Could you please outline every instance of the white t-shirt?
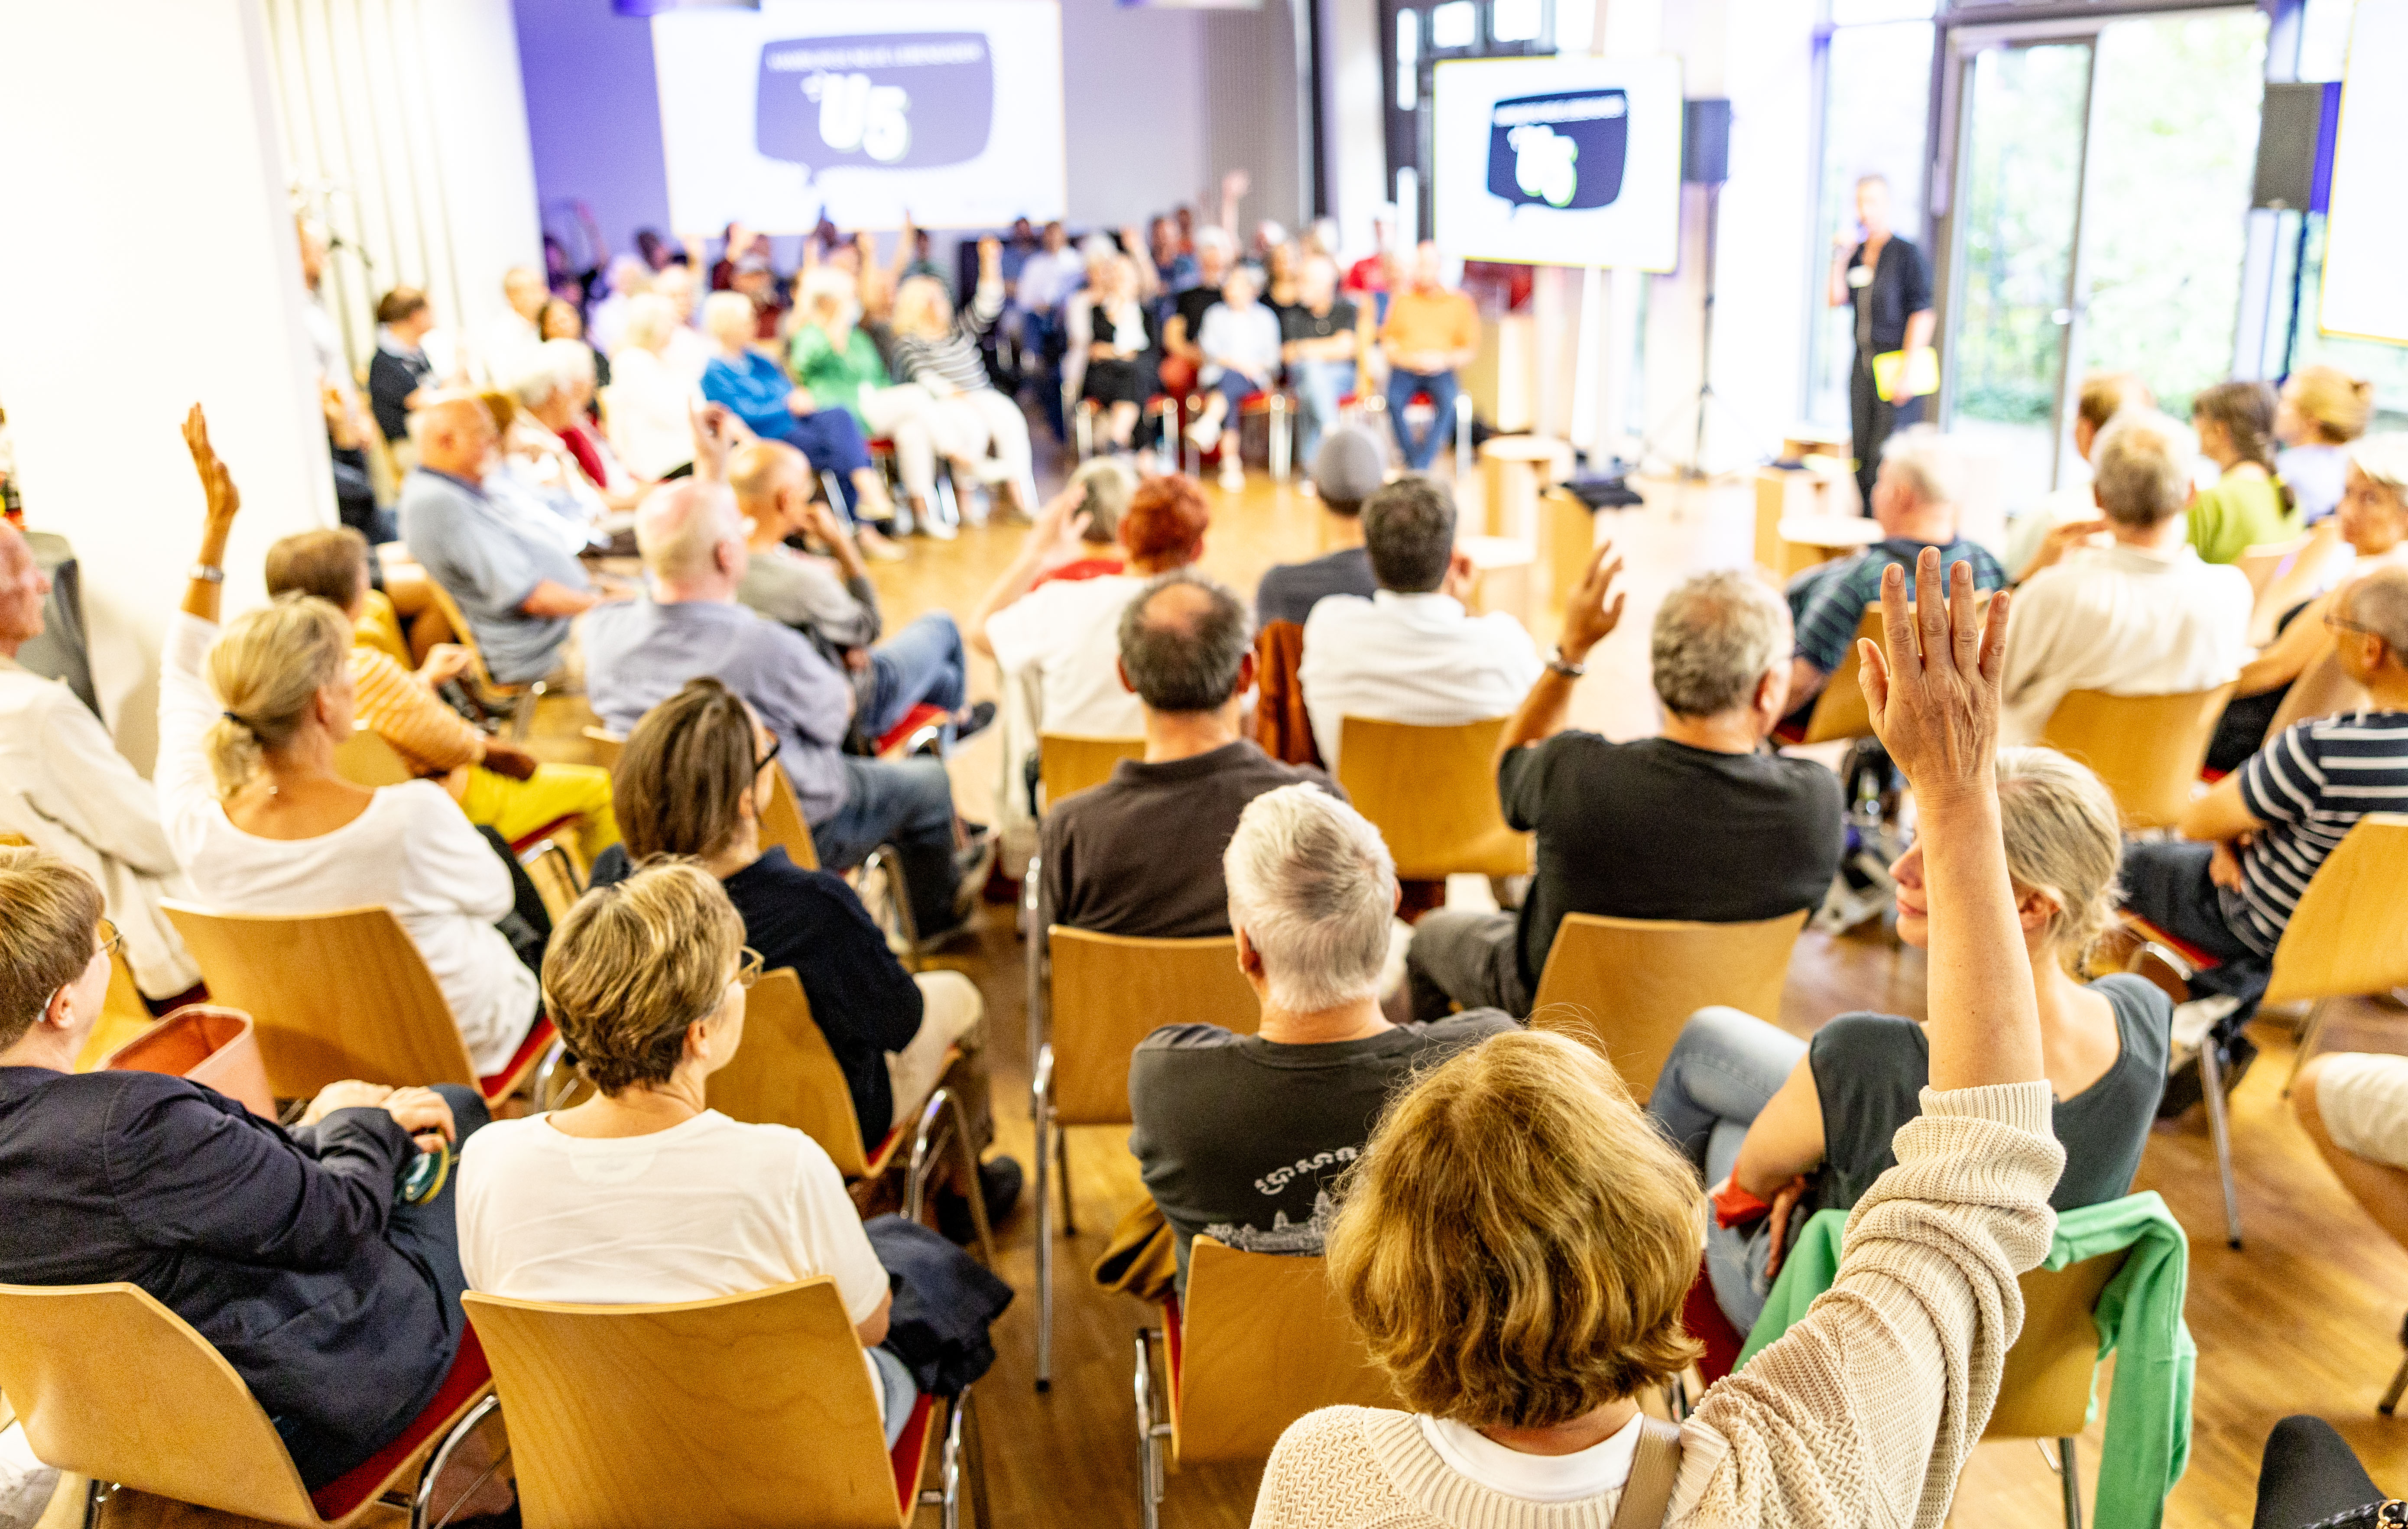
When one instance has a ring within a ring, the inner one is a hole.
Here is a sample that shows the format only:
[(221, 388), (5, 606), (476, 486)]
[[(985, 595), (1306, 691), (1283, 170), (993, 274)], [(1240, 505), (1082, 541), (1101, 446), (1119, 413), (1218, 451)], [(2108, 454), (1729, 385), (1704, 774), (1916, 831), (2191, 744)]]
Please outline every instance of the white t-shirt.
[(1125, 607), (1144, 587), (1148, 579), (1125, 574), (1045, 583), (989, 618), (986, 631), (999, 667), (1008, 677), (1034, 667), (1042, 699), (1039, 726), (1042, 731), (1090, 736), (1134, 737), (1143, 735), (1143, 707), (1137, 696), (1123, 686), (1118, 676), (1117, 626)]
[(1328, 594), (1314, 604), (1304, 624), (1298, 679), (1316, 744), (1333, 778), (1338, 773), (1340, 725), (1344, 715), (1430, 726), (1453, 725), (1513, 713), (1544, 667), (1529, 633), (1509, 613), (1470, 616), (1455, 597), (1438, 592), (1405, 594), (1383, 589), (1370, 597)]
[(2232, 566), (2205, 564), (2187, 545), (2158, 550), (2121, 545), (2078, 550), (2034, 576), (2016, 593), (2004, 662), (2000, 742), (2011, 746), (2036, 743), (2058, 703), (2074, 689), (2136, 696), (2204, 691), (2231, 679), (2250, 656), (2247, 636), (2255, 594), (2245, 576)]
[[(849, 1320), (857, 1324), (874, 1314), (890, 1286), (835, 1166), (819, 1145), (789, 1126), (740, 1122), (708, 1110), (667, 1130), (639, 1136), (598, 1139), (566, 1136), (542, 1116), (494, 1122), (467, 1140), (459, 1162), (457, 1221), (462, 1265), (470, 1288), (509, 1298), (603, 1305), (679, 1303), (765, 1289), (823, 1275), (832, 1276)], [(880, 1394), (876, 1369), (864, 1352), (874, 1396)]]
[(1615, 1434), (1584, 1450), (1559, 1456), (1536, 1455), (1510, 1450), (1460, 1422), (1421, 1415), (1416, 1418), (1425, 1439), (1454, 1471), (1490, 1491), (1532, 1502), (1559, 1503), (1588, 1499), (1621, 1489), (1627, 1482), (1643, 1424), (1643, 1415), (1636, 1415)]
[(481, 1076), (500, 1071), (524, 1039), (538, 1014), (538, 983), (494, 924), (515, 906), (509, 871), (437, 780), (417, 780), (379, 789), (361, 816), (329, 834), (298, 840), (269, 840), (233, 825), (218, 798), (203, 746), (204, 734), (222, 713), (200, 672), (219, 630), (214, 624), (179, 611), (171, 618), (162, 661), (158, 757), (154, 777), (163, 827), (199, 902), (217, 911), (292, 915), (380, 906), (390, 909), (421, 953), (452, 1013), (472, 1063)]

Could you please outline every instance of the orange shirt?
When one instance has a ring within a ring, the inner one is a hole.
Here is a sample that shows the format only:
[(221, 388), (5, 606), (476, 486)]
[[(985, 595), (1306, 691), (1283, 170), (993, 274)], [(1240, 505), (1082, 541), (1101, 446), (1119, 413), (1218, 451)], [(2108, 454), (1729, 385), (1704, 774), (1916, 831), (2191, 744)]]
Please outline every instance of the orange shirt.
[(1394, 352), (1476, 350), (1482, 341), (1478, 311), (1470, 296), (1459, 292), (1407, 290), (1392, 293), (1379, 336)]
[(423, 774), (442, 775), (460, 765), (478, 763), (483, 758), (483, 736), (417, 680), (416, 677), (379, 649), (362, 644), (350, 650), (349, 664), (354, 689), (356, 717), (380, 736), (412, 767)]

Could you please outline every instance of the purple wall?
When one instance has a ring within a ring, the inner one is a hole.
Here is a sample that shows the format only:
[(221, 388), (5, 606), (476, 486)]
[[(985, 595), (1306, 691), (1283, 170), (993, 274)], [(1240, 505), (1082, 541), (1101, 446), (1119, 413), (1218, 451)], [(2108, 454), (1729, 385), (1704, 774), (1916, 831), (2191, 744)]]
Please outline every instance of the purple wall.
[(647, 225), (667, 233), (669, 224), (662, 138), (648, 20), (614, 16), (609, 0), (513, 0), (537, 181), (545, 229), (580, 250), (572, 203), (587, 201), (612, 252), (632, 251), (634, 230)]

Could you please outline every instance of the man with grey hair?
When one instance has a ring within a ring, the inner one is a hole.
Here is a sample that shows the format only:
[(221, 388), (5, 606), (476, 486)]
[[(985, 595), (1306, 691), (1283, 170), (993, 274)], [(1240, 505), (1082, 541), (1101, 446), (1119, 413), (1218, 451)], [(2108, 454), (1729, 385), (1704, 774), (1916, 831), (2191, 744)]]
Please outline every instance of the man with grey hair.
[[(2102, 430), (2093, 449), (2093, 494), (2103, 518), (2050, 536), (2016, 594), (2001, 686), (2000, 744), (2036, 744), (2063, 696), (2077, 690), (2137, 696), (2208, 691), (2233, 678), (2250, 656), (2248, 631), (2255, 593), (2238, 568), (2203, 563), (2186, 540), (2195, 444), (2187, 429), (2156, 410), (2126, 410)], [(2105, 546), (2076, 546), (2084, 531), (2111, 538)]]
[(1509, 613), (1470, 614), (1463, 604), (1473, 576), (1469, 558), (1455, 548), (1456, 519), (1453, 496), (1443, 482), (1411, 474), (1372, 493), (1363, 510), (1365, 546), (1379, 590), (1369, 598), (1333, 593), (1313, 604), (1305, 622), (1297, 678), (1319, 755), (1334, 775), (1339, 770), (1341, 726), (1346, 716), (1434, 726), (1454, 725), (1504, 715), (1518, 702), (1541, 671), (1541, 660), (1528, 632)]
[(1536, 874), (1519, 914), (1435, 910), (1419, 922), (1407, 958), (1412, 1010), (1416, 1019), (1443, 1015), (1452, 1002), (1526, 1014), (1562, 918), (1575, 912), (1635, 919), (1729, 922), (1765, 920), (1816, 906), (1830, 886), (1844, 845), (1839, 779), (1819, 763), (1784, 757), (1764, 746), (1787, 704), (1790, 628), (1784, 602), (1751, 574), (1725, 571), (1694, 577), (1668, 594), (1651, 632), (1652, 679), (1665, 712), (1660, 736), (1622, 744), (1566, 727), (1572, 690), (1592, 650), (1618, 626), (1625, 597), (1605, 601), (1621, 564), (1609, 545), (1598, 550), (1568, 602), (1557, 651), (1500, 736), (1497, 777), (1505, 818), (1515, 829), (1536, 833)]
[(1261, 1018), (1252, 1036), (1211, 1024), (1168, 1025), (1141, 1041), (1130, 1063), (1131, 1146), (1145, 1184), (1175, 1235), (1179, 1279), (1183, 1287), (1190, 1242), (1199, 1233), (1243, 1250), (1311, 1256), (1322, 1253), (1335, 1181), (1360, 1151), (1388, 1098), (1406, 1079), (1460, 1048), (1515, 1027), (1507, 1015), (1483, 1008), (1425, 1023), (1391, 1024), (1376, 996), (1398, 893), (1393, 863), (1376, 829), (1350, 807), (1310, 786), (1293, 784), (1255, 797), (1242, 812), (1223, 860), (1239, 965), (1257, 995)]
[(787, 774), (823, 869), (849, 870), (884, 842), (898, 849), (917, 930), (924, 941), (939, 940), (962, 928), (971, 912), (963, 884), (985, 846), (958, 850), (951, 786), (943, 763), (927, 755), (893, 763), (841, 753), (855, 701), (853, 685), (806, 636), (739, 605), (736, 594), (749, 563), (745, 529), (734, 493), (724, 480), (724, 421), (718, 440), (698, 447), (698, 476), (656, 489), (637, 512), (636, 537), (652, 588), (647, 599), (599, 609), (589, 619), (585, 637), (589, 702), (607, 726), (624, 735), (652, 707), (695, 678), (716, 678), (743, 699), (775, 739), (777, 763)]
[(1159, 577), (1129, 602), (1119, 620), (1118, 665), (1121, 681), (1142, 704), (1146, 747), (1142, 760), (1123, 760), (1108, 781), (1061, 802), (1044, 818), (1039, 846), (1047, 922), (1136, 937), (1204, 937), (1228, 934), (1228, 900), (1221, 876), (1223, 853), (1247, 805), (1262, 793), (1295, 783), (1336, 791), (1320, 770), (1274, 762), (1242, 729), (1242, 698), (1253, 684), (1254, 663), (1248, 613), (1231, 591), (1186, 568)]
[(1971, 564), (1978, 590), (1997, 590), (2008, 582), (2003, 567), (1987, 548), (1958, 536), (1958, 505), (1965, 468), (1960, 453), (1935, 427), (1917, 425), (1890, 436), (1883, 450), (1870, 505), (1885, 538), (1855, 555), (1808, 571), (1790, 582), (1786, 595), (1796, 630), (1796, 653), (1789, 682), (1790, 705), (1803, 716), (1855, 639), (1867, 607), (1878, 602), (1884, 571), (1895, 564), (1912, 575), (1921, 550), (1928, 546), (1941, 549), (1943, 570), (1959, 561)]

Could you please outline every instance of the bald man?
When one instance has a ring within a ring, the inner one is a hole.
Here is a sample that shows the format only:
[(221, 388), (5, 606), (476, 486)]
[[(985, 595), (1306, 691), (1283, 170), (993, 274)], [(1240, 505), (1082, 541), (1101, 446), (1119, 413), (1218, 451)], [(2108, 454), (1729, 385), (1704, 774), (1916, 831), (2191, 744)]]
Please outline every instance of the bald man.
[[(941, 609), (926, 613), (884, 643), (877, 643), (883, 626), (877, 593), (853, 530), (812, 493), (810, 464), (802, 452), (783, 441), (753, 441), (730, 454), (727, 476), (741, 516), (750, 522), (748, 564), (736, 592), (739, 603), (806, 636), (832, 661), (844, 665), (856, 692), (856, 716), (862, 735), (873, 742), (896, 726), (920, 704), (935, 705), (952, 716), (957, 737), (975, 731), (995, 714), (992, 702), (966, 714), (966, 653), (954, 618)], [(804, 533), (830, 550), (826, 557), (799, 552), (787, 545), (788, 538)]]
[(486, 490), (486, 471), (499, 439), (491, 416), (472, 393), (440, 392), (410, 416), (409, 427), (420, 463), (404, 480), (399, 504), (400, 532), (412, 555), (460, 606), (489, 672), (501, 684), (521, 684), (547, 678), (561, 668), (570, 641), (570, 622), (608, 597), (588, 577), (558, 525), (498, 503)]
[(894, 764), (841, 752), (854, 713), (855, 693), (841, 666), (824, 656), (806, 636), (741, 606), (736, 594), (751, 563), (744, 522), (733, 490), (714, 478), (700, 477), (657, 489), (638, 510), (635, 535), (652, 588), (649, 598), (594, 610), (584, 633), (588, 699), (612, 731), (628, 733), (647, 710), (697, 677), (716, 678), (743, 698), (773, 736), (824, 869), (849, 870), (883, 843), (899, 850), (917, 928), (924, 940), (940, 939), (962, 927), (970, 912), (964, 874), (983, 846), (958, 853), (950, 780), (940, 761), (926, 755)]
[(507, 307), (482, 328), (475, 348), (474, 362), (479, 379), (486, 386), (504, 390), (527, 370), (542, 339), (537, 322), (551, 293), (540, 269), (521, 264), (506, 271), (502, 285)]

